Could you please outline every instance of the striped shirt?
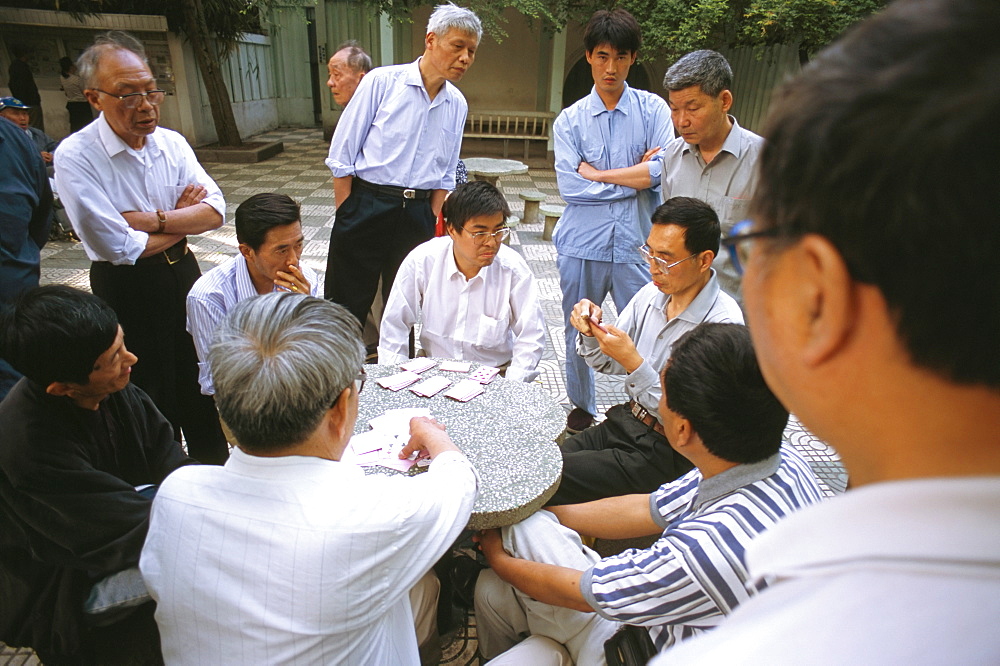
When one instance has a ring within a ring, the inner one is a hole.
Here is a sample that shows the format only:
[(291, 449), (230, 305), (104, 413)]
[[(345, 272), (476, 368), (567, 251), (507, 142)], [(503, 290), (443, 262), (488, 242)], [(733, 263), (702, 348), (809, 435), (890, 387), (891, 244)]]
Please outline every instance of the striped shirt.
[(660, 539), (647, 550), (630, 550), (601, 560), (582, 575), (581, 592), (598, 614), (612, 620), (650, 627), (651, 635), (659, 650), (714, 627), (738, 605), (764, 588), (764, 583), (750, 584), (743, 553), (752, 540), (787, 514), (819, 501), (822, 496), (817, 480), (806, 461), (789, 446), (783, 445), (780, 452), (762, 462), (734, 467), (703, 482), (697, 468), (649, 495), (653, 519), (665, 529)]

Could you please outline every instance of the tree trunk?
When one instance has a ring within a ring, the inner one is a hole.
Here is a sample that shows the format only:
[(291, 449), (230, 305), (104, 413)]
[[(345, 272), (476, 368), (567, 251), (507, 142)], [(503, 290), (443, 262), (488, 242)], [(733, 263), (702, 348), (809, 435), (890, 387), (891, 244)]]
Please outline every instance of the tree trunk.
[(184, 30), (193, 47), (195, 57), (208, 94), (211, 111), (220, 146), (237, 147), (243, 145), (234, 116), (228, 91), (221, 72), (221, 65), (216, 52), (209, 38), (204, 10), (201, 0), (182, 0), (184, 19)]

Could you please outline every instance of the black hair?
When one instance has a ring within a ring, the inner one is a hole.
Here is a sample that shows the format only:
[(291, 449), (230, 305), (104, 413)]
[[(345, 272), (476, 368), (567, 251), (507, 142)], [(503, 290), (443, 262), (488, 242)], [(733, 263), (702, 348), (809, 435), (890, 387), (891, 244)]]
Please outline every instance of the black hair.
[(496, 187), (484, 181), (472, 181), (460, 185), (449, 195), (444, 204), (442, 210), (444, 218), (449, 227), (457, 231), (461, 230), (469, 219), (476, 217), (492, 215), (502, 213), (504, 222), (510, 215), (510, 209), (505, 197)]
[(717, 214), (711, 206), (700, 199), (689, 197), (672, 197), (658, 207), (653, 213), (651, 218), (652, 224), (674, 224), (685, 229), (685, 246), (690, 253), (697, 254), (706, 251), (712, 251), (717, 257), (719, 250), (721, 235), (721, 227)]
[(619, 8), (609, 10), (597, 10), (586, 25), (584, 33), (584, 45), (587, 52), (592, 53), (594, 49), (603, 44), (609, 44), (619, 52), (637, 53), (642, 43), (641, 29), (635, 18), (626, 10)]
[(118, 319), (112, 308), (99, 298), (89, 293), (63, 285), (48, 285), (25, 291), (0, 313), (0, 356), (6, 360), (18, 371), (40, 385), (47, 386), (53, 382), (67, 382), (86, 384), (98, 358), (112, 346), (118, 333)]
[(1000, 388), (1000, 236), (997, 155), (1000, 151), (1000, 133), (993, 129), (1000, 111), (1000, 43), (995, 34), (1000, 22), (1000, 4), (994, 0), (902, 0), (861, 24), (824, 51), (774, 98), (764, 134), (767, 139), (760, 158), (760, 178), (750, 212), (761, 230), (775, 229), (778, 242), (761, 244), (763, 252), (776, 251), (805, 234), (820, 234), (838, 249), (854, 279), (876, 287), (885, 299), (900, 340), (915, 364), (955, 382)]
[(752, 463), (761, 461), (775, 454), (779, 450), (789, 413), (769, 389), (760, 371), (748, 329), (741, 324), (723, 323), (704, 323), (680, 337), (673, 345), (671, 356), (662, 374), (668, 408), (689, 421), (708, 451), (715, 456), (734, 463)]
[(256, 252), (266, 240), (267, 232), (274, 227), (283, 226), (300, 221), (300, 206), (287, 195), (275, 193), (260, 193), (251, 196), (239, 205), (235, 213), (235, 225), (238, 243), (247, 245)]

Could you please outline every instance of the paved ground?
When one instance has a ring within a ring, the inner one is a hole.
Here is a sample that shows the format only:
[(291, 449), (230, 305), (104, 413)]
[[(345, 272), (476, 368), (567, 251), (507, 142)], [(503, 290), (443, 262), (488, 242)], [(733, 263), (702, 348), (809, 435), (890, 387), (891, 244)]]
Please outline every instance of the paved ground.
[[(282, 140), (286, 151), (260, 164), (246, 165), (208, 163), (204, 165), (224, 191), (228, 207), (226, 224), (218, 230), (189, 239), (204, 272), (238, 252), (232, 217), (238, 204), (252, 194), (268, 191), (288, 194), (301, 203), (303, 228), (306, 239), (303, 262), (321, 274), (325, 271), (329, 232), (335, 211), (329, 170), (322, 164), (328, 148), (319, 129), (281, 129), (254, 138), (258, 140)], [(548, 343), (542, 362), (542, 372), (539, 379), (555, 400), (568, 406), (562, 369), (565, 353), (555, 248), (552, 243), (541, 239), (542, 224), (518, 226), (509, 243), (523, 255), (535, 273), (547, 322)], [(42, 283), (66, 283), (89, 291), (88, 260), (78, 243), (52, 242), (42, 252)], [(786, 432), (787, 439), (810, 461), (829, 495), (846, 487), (846, 475), (834, 451), (793, 421)], [(547, 194), (546, 203), (561, 203), (552, 169), (531, 169), (527, 175), (501, 178), (499, 185), (517, 216), (523, 211), (523, 203), (516, 194), (522, 189), (536, 189)], [(460, 664), (475, 663), (474, 620), (445, 652), (445, 663)], [(600, 412), (626, 399), (619, 382), (610, 377), (597, 377), (597, 401)], [(0, 650), (0, 665), (38, 662), (26, 651), (17, 656), (9, 649)], [(604, 305), (605, 312), (612, 316), (616, 311), (609, 300)]]

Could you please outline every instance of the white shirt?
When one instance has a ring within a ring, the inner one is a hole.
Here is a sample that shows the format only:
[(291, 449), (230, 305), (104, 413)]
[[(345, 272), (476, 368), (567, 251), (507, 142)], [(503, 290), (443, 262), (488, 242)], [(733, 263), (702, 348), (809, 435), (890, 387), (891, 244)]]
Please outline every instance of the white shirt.
[(191, 466), (167, 477), (153, 502), (149, 531), (139, 565), (149, 591), (157, 602), (156, 617), (166, 664), (419, 664), (419, 658), (408, 592), (450, 546), (467, 523), (477, 494), (477, 481), (472, 466), (462, 454), (448, 451), (435, 458), (427, 473), (412, 477), (366, 476), (359, 467), (312, 457), (253, 457), (235, 448), (225, 466)]
[[(199, 382), (204, 395), (215, 395), (208, 357), (208, 352), (215, 330), (227, 312), (241, 301), (258, 295), (248, 270), (245, 259), (240, 253), (211, 270), (196, 281), (186, 298), (187, 318), (187, 330), (192, 335), (199, 362)], [(320, 297), (319, 279), (312, 269), (300, 264), (300, 268), (311, 287), (310, 295)], [(273, 291), (280, 291), (276, 286)]]
[(1000, 664), (1000, 636), (996, 627), (1000, 612), (1000, 477), (937, 478), (883, 483), (862, 487), (792, 515), (756, 540), (747, 550), (748, 565), (755, 580), (767, 580), (772, 586), (740, 607), (714, 631), (667, 651), (652, 664)]
[(414, 248), (401, 264), (385, 307), (380, 330), (379, 359), (380, 363), (397, 364), (408, 360), (408, 334), (420, 315), (422, 320), (420, 346), (428, 356), (459, 359), (497, 366), (510, 362), (506, 378), (528, 382), (533, 381), (539, 374), (537, 367), (545, 347), (545, 323), (533, 274), (524, 260), (516, 251), (502, 244), (492, 264), (482, 268), (476, 276), (468, 280), (459, 270), (454, 258), (452, 238), (445, 236), (432, 239)]
[(199, 164), (189, 144), (180, 133), (160, 127), (147, 137), (143, 149), (136, 151), (115, 134), (102, 113), (95, 121), (63, 140), (55, 152), (55, 179), (60, 199), (89, 259), (93, 261), (107, 261), (117, 265), (134, 263), (145, 250), (149, 234), (129, 228), (121, 213), (131, 211), (149, 212), (175, 209), (177, 199), (187, 185), (194, 183), (206, 187), (207, 195), (203, 201), (225, 217), (225, 200), (220, 189)]

